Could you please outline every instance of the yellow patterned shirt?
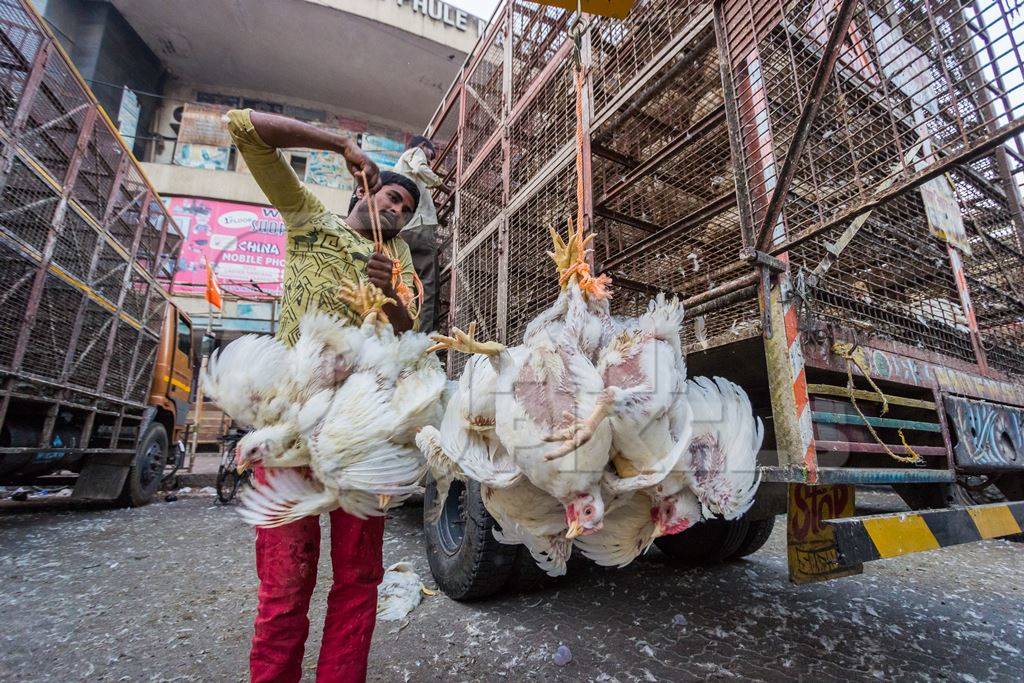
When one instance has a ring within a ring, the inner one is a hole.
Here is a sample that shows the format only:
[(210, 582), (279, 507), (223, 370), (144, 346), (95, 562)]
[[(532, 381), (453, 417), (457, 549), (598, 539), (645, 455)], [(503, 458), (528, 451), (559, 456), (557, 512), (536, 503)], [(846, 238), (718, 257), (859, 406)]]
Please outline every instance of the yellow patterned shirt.
[[(285, 267), (278, 338), (291, 346), (298, 338), (298, 322), (307, 310), (316, 309), (357, 323), (356, 315), (336, 297), (340, 283), (365, 278), (366, 265), (373, 250), (373, 242), (350, 228), (341, 216), (327, 210), (323, 204), (299, 179), (281, 152), (262, 141), (254, 129), (248, 110), (231, 110), (228, 114), (228, 127), (233, 141), (251, 173), (271, 204), (280, 212), (287, 231)], [(397, 237), (385, 243), (389, 250), (401, 263), (402, 281), (414, 292), (414, 269), (409, 248), (403, 240)], [(414, 308), (410, 303), (410, 314), (414, 315)]]

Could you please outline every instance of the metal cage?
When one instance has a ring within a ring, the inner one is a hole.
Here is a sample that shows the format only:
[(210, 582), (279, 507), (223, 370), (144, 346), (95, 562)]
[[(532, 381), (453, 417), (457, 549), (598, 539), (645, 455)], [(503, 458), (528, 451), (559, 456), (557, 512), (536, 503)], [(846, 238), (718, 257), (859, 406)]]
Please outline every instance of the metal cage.
[[(146, 403), (170, 283), (182, 237), (143, 172), (69, 60), (31, 7), (18, 0), (0, 0), (0, 301), (0, 324), (6, 332), (0, 339), (0, 426), (15, 399), (48, 415), (39, 446), (50, 446), (50, 431), (59, 410), (72, 409), (87, 414), (83, 446), (101, 430), (108, 450), (118, 450), (137, 426)], [(90, 434), (98, 414), (107, 426)], [(20, 449), (4, 446), (4, 453)]]
[[(967, 394), (1016, 404), (1024, 369), (1024, 224), (1019, 189), (1024, 173), (1024, 57), (1024, 14), (997, 0), (810, 0), (717, 0), (639, 0), (624, 20), (589, 16), (579, 49), (585, 70), (583, 125), (585, 217), (596, 234), (595, 268), (614, 277), (614, 311), (634, 313), (658, 290), (678, 294), (687, 306), (685, 341), (688, 353), (709, 355), (738, 342), (763, 342), (765, 375), (780, 465), (816, 468), (815, 439), (828, 431), (811, 414), (836, 402), (808, 391), (808, 372), (834, 383), (847, 366), (822, 343), (845, 339), (916, 360), (926, 372), (895, 379), (941, 406), (951, 369)], [(562, 227), (575, 210), (575, 127), (569, 11), (532, 2), (511, 0), (501, 5), (433, 117), (426, 133), (446, 142), (436, 165), (456, 192), (434, 196), (443, 222), (445, 305), (451, 325), (479, 321), (482, 335), (515, 343), (531, 318), (557, 295), (554, 272), (545, 256), (549, 226)], [(931, 421), (918, 447), (937, 456), (950, 452), (950, 429), (934, 407), (909, 417)], [(466, 361), (453, 354), (448, 371), (457, 375)], [(852, 445), (862, 453), (878, 453), (874, 441)], [(932, 474), (920, 481), (950, 480), (951, 472)], [(997, 382), (1000, 391), (976, 389), (985, 382)]]

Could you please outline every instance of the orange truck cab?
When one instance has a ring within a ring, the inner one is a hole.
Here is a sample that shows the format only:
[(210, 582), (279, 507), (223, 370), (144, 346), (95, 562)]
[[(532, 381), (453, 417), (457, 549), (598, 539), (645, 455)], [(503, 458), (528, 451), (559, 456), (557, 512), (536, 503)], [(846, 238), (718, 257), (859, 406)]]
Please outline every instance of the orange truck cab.
[(183, 438), (190, 405), (193, 399), (193, 325), (187, 314), (172, 303), (168, 303), (167, 312), (163, 322), (148, 402), (156, 411), (155, 419), (164, 425), (173, 445)]

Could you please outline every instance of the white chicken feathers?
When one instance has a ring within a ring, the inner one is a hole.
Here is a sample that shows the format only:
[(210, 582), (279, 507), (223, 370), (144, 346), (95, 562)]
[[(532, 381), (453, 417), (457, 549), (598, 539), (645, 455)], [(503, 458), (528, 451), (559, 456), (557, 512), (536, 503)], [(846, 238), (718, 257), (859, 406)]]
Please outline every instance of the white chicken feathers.
[(257, 335), (244, 335), (223, 348), (215, 351), (210, 358), (203, 379), (204, 392), (235, 420), (246, 427), (264, 427), (277, 422), (289, 405), (287, 393), (290, 388), (289, 381), (291, 353), (289, 349), (272, 337)]
[(562, 325), (552, 322), (548, 328), (528, 328), (523, 346), (509, 354), (510, 363), (499, 372), (496, 388), (496, 431), (501, 442), (533, 484), (565, 503), (583, 491), (600, 497), (599, 485), (604, 468), (608, 461), (611, 438), (610, 426), (601, 423), (590, 440), (564, 457), (552, 461), (544, 457), (554, 448), (546, 440), (556, 431), (568, 426), (566, 418), (584, 419), (592, 413), (604, 384), (594, 365), (579, 347), (577, 322), (586, 312), (577, 285), (571, 284), (551, 309), (565, 311), (566, 321)]
[(485, 507), (500, 526), (491, 532), (500, 543), (512, 545), (521, 544), (525, 546), (540, 568), (550, 576), (560, 576), (566, 574), (566, 564), (571, 554), (572, 541), (564, 536), (566, 527), (564, 509), (556, 499), (524, 479), (513, 486), (501, 489), (485, 486), (481, 490), (481, 496)]
[(424, 594), (434, 594), (422, 582), (411, 563), (402, 561), (395, 563), (388, 567), (378, 588), (377, 619), (384, 621), (398, 621), (405, 618), (421, 601)]
[(651, 501), (644, 494), (631, 494), (625, 503), (606, 513), (603, 528), (595, 534), (578, 538), (576, 544), (584, 555), (599, 565), (604, 566), (624, 567), (649, 548), (652, 541), (655, 527), (651, 512)]
[(212, 360), (207, 378), (213, 398), (234, 418), (256, 429), (241, 439), (238, 451), (271, 467), (310, 466), (312, 479), (287, 469), (271, 474), (242, 500), (242, 517), (254, 525), (271, 527), (341, 507), (359, 518), (377, 514), (419, 490), (418, 482), (424, 471), (423, 460), (413, 441), (421, 427), (439, 423), (446, 380), (437, 357), (426, 352), (432, 342), (424, 335), (410, 332), (396, 337), (389, 327), (368, 322), (360, 327), (343, 324), (330, 316), (311, 311), (300, 322), (300, 339), (291, 349), (268, 337), (248, 336), (230, 344)]
[(749, 399), (745, 391), (735, 384), (721, 377), (714, 378), (698, 377), (688, 382), (687, 396), (693, 415), (694, 432), (688, 449), (680, 460), (690, 478), (690, 486), (708, 512), (730, 519), (737, 519), (751, 507), (759, 482), (756, 460), (763, 438), (763, 425), (760, 419), (753, 415)]
[(286, 468), (267, 472), (267, 484), (255, 486), (244, 495), (244, 504), (237, 510), (243, 520), (255, 526), (272, 528), (293, 522), (304, 517), (328, 512), (338, 507), (337, 497), (331, 492), (319, 487), (297, 470)]
[(684, 310), (677, 299), (666, 300), (663, 294), (659, 294), (632, 326), (616, 335), (601, 352), (597, 368), (614, 399), (614, 407), (609, 420), (612, 431), (612, 442), (616, 457), (625, 460), (636, 474), (615, 483), (618, 491), (627, 491), (656, 484), (669, 473), (691, 440), (690, 413), (685, 394), (686, 367), (679, 339)]

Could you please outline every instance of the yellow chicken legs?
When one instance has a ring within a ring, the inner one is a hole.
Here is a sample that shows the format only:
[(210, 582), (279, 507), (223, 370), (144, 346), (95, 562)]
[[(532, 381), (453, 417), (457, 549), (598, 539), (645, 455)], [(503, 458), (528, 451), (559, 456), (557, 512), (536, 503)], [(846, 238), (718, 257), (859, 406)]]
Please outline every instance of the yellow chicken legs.
[(360, 280), (354, 283), (346, 282), (340, 285), (338, 291), (338, 298), (354, 313), (360, 317), (361, 322), (365, 323), (368, 319), (375, 324), (388, 322), (387, 316), (383, 311), (383, 306), (387, 304), (396, 304), (395, 300), (387, 296), (377, 287), (369, 282)]
[(490, 356), (496, 356), (506, 349), (505, 345), (495, 341), (482, 342), (475, 339), (477, 321), (472, 321), (465, 332), (453, 326), (450, 336), (438, 334), (431, 335), (431, 339), (437, 342), (428, 349), (428, 353), (443, 349), (449, 349), (470, 354), (478, 354)]

